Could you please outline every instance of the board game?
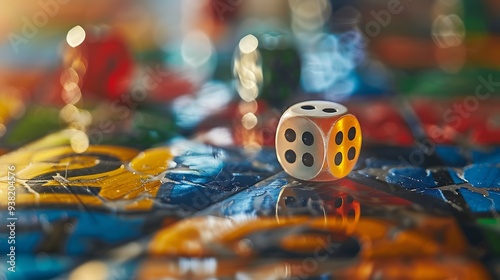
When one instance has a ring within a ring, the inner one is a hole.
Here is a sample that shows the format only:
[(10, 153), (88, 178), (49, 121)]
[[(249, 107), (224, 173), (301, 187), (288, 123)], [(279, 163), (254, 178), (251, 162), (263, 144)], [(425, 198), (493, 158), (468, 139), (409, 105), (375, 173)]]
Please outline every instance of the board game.
[[(0, 279), (500, 279), (500, 7), (495, 1), (328, 1), (324, 0), (236, 1), (225, 0), (147, 1), (70, 1), (56, 0), (2, 5), (14, 14), (1, 21), (0, 63)], [(354, 167), (346, 176), (336, 180), (316, 182), (296, 179), (281, 167), (276, 142), (281, 115), (295, 103), (321, 99), (343, 104), (359, 123), (363, 141)]]

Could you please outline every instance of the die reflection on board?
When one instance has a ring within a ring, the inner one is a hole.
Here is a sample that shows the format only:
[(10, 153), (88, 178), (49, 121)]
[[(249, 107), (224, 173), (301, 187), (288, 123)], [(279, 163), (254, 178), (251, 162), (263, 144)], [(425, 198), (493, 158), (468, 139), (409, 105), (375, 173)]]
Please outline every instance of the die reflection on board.
[(203, 210), (193, 217), (156, 232), (149, 242), (148, 252), (154, 256), (225, 257), (236, 257), (293, 256), (308, 257), (313, 256), (317, 248), (322, 248), (331, 244), (335, 249), (330, 252), (329, 258), (350, 259), (406, 256), (410, 257), (443, 255), (460, 255), (470, 247), (452, 215), (436, 210), (433, 214), (421, 213), (418, 206), (402, 198), (370, 188), (347, 179), (324, 183), (296, 181), (282, 172), (257, 184), (252, 188), (229, 197)]

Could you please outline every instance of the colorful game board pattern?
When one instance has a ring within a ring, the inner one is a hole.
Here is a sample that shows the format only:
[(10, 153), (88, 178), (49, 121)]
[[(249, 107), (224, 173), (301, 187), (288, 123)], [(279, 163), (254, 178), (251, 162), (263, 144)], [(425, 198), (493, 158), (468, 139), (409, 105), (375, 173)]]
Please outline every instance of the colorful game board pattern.
[[(431, 133), (441, 117), (431, 108), (447, 106), (462, 100), (395, 99), (350, 101), (346, 105), (359, 117), (365, 141), (358, 165), (346, 179), (328, 183), (310, 183), (296, 181), (280, 170), (273, 147), (263, 147), (260, 151), (212, 146), (179, 137), (152, 148), (142, 150), (117, 146), (97, 145), (78, 155), (68, 145), (73, 130), (64, 130), (52, 134), (20, 149), (1, 156), (2, 170), (15, 165), (17, 201), (17, 240), (18, 278), (67, 276), (78, 277), (90, 271), (100, 279), (217, 278), (280, 278), (309, 279), (357, 278), (362, 279), (407, 277), (409, 268), (413, 279), (436, 278), (483, 279), (494, 277), (494, 265), (500, 253), (500, 246), (496, 238), (500, 231), (498, 213), (500, 209), (500, 142), (495, 133), (484, 134), (484, 130), (499, 131), (488, 117), (498, 115), (499, 100), (490, 100), (487, 105), (462, 120), (464, 125), (458, 128), (450, 125), (443, 141)], [(2, 240), (9, 237), (9, 229), (1, 229)], [(0, 250), (8, 254), (9, 246), (2, 242)], [(7, 183), (7, 174), (0, 174), (2, 185)], [(2, 218), (7, 218), (8, 211), (1, 211)]]

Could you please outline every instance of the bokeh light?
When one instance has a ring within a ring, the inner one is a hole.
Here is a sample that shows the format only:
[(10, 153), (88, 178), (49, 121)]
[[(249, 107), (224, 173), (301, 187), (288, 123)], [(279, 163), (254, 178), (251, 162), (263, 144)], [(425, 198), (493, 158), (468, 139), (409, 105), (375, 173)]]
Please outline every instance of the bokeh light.
[(243, 100), (247, 102), (255, 100), (258, 96), (262, 85), (263, 77), (260, 52), (257, 49), (258, 45), (258, 41), (256, 37), (250, 34), (241, 39), (238, 45), (238, 50), (235, 52), (233, 60), (233, 72), (236, 78), (236, 88), (238, 93)]
[(85, 39), (86, 34), (84, 29), (81, 26), (77, 25), (68, 31), (66, 38), (67, 43), (72, 47), (76, 47), (82, 43)]

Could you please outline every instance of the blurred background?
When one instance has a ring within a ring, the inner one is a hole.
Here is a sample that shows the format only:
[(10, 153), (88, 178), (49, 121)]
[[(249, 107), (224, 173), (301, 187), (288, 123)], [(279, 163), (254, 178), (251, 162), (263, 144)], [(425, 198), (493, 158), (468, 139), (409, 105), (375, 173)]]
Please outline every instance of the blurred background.
[[(377, 118), (381, 105), (371, 100), (411, 99), (415, 96), (437, 98), (474, 97), (479, 87), (488, 89), (482, 94), (495, 94), (494, 83), (500, 80), (500, 3), (494, 0), (472, 1), (450, 0), (355, 0), (239, 0), (131, 1), (29, 0), (15, 3), (1, 0), (0, 22), (0, 147), (4, 152), (21, 146), (50, 132), (69, 126), (76, 131), (72, 141), (75, 151), (84, 151), (89, 144), (111, 143), (146, 148), (177, 135), (183, 135), (221, 146), (236, 144), (251, 148), (274, 144), (273, 130), (282, 111), (294, 101), (317, 98), (349, 103), (364, 99), (370, 118)], [(407, 145), (412, 144), (389, 126), (381, 128), (380, 136), (366, 140)], [(428, 121), (441, 126), (447, 142), (454, 136), (443, 125), (458, 130), (452, 115)], [(436, 108), (441, 115), (446, 112), (447, 106)], [(424, 103), (414, 109), (430, 110)], [(376, 125), (377, 120), (367, 120), (365, 124)]]

